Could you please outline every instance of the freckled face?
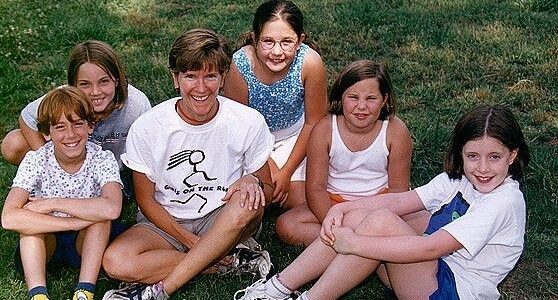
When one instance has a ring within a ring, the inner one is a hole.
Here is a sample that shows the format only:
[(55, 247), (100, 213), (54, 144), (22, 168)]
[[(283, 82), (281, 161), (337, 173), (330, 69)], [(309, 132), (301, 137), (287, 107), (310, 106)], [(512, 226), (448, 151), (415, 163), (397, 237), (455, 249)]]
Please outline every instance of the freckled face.
[(77, 87), (85, 93), (93, 105), (95, 113), (99, 113), (103, 112), (114, 98), (116, 93), (116, 79), (102, 69), (102, 68), (95, 64), (89, 63), (84, 63), (79, 67), (76, 79)]
[(292, 28), (286, 21), (280, 19), (267, 22), (263, 27), (258, 41), (256, 41), (256, 55), (258, 60), (273, 73), (286, 73), (288, 70), (296, 55), (296, 51), (299, 49), (301, 40), (297, 36), (296, 32)]
[(462, 154), (464, 174), (469, 181), (474, 185), (475, 189), (482, 193), (489, 193), (500, 185), (509, 174), (509, 167), (514, 161), (517, 155), (517, 149), (510, 150), (497, 139), (486, 135), (479, 139), (469, 141), (463, 146)]
[(357, 129), (371, 129), (377, 121), (383, 106), (387, 100), (387, 96), (384, 98), (381, 93), (379, 87), (379, 81), (375, 78), (367, 78), (356, 83), (349, 87), (342, 95), (343, 113), (348, 126)]

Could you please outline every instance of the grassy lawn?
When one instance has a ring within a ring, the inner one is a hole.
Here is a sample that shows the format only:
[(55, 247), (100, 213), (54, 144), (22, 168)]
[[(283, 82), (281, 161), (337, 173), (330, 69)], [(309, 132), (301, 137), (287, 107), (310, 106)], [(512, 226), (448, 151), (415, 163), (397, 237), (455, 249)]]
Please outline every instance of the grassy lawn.
[[(554, 0), (423, 0), (419, 1), (335, 0), (312, 1), (295, 0), (305, 15), (306, 31), (321, 47), (331, 83), (342, 67), (354, 60), (364, 58), (382, 61), (389, 66), (397, 95), (399, 116), (407, 123), (414, 140), (412, 186), (422, 185), (442, 170), (444, 152), (450, 132), (459, 116), (465, 111), (479, 103), (497, 103), (509, 106), (518, 117), (530, 146), (532, 158), (523, 187), (527, 202), (528, 220), (525, 250), (517, 267), (500, 286), (503, 299), (558, 299), (558, 103), (558, 3)], [(0, 136), (17, 127), (17, 118), (21, 109), (30, 101), (65, 81), (65, 64), (69, 50), (77, 43), (87, 39), (100, 39), (112, 45), (124, 61), (132, 84), (145, 92), (154, 105), (175, 95), (166, 66), (168, 50), (173, 40), (184, 30), (197, 27), (209, 27), (233, 41), (250, 26), (258, 1), (178, 0), (74, 0), (66, 1), (0, 0)], [(236, 290), (252, 282), (249, 276), (228, 275), (224, 276), (201, 276), (181, 289), (172, 299), (230, 299)], [(12, 258), (17, 235), (0, 229), (0, 299), (25, 299), (26, 287), (22, 277), (15, 272)], [(302, 249), (281, 244), (273, 232), (274, 219), (279, 212), (273, 209), (266, 219), (261, 242), (270, 252), (277, 267), (283, 269)], [(49, 273), (49, 288), (54, 300), (70, 297), (77, 276), (76, 269), (59, 269)], [(376, 279), (371, 278), (346, 296), (345, 299), (383, 299), (387, 296)], [(5, 199), (17, 167), (0, 162), (0, 199)], [(119, 285), (102, 274), (98, 283), (98, 299), (108, 289)], [(133, 207), (126, 207), (126, 216), (130, 223)]]

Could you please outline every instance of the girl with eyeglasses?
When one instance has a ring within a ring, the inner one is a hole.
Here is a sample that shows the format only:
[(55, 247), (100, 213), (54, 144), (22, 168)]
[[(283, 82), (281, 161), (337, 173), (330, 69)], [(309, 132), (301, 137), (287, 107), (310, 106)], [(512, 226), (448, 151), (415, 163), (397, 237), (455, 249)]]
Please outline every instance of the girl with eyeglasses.
[(273, 201), (286, 209), (305, 204), (305, 163), (307, 142), (313, 127), (327, 112), (327, 91), (325, 66), (316, 46), (309, 42), (306, 34), (303, 29), (303, 15), (299, 8), (291, 1), (279, 0), (272, 0), (261, 3), (254, 15), (252, 30), (243, 37), (241, 47), (234, 54), (230, 70), (225, 80), (224, 91), (225, 96), (254, 108), (264, 115), (266, 122), (275, 138), (275, 145), (269, 161), (275, 186), (273, 197)]

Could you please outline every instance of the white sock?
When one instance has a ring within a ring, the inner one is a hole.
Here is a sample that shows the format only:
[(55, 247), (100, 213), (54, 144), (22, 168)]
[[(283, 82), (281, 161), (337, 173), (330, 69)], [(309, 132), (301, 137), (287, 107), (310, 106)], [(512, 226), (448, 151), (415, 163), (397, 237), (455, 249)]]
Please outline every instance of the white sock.
[(305, 291), (295, 300), (310, 300), (307, 295), (307, 291)]
[(268, 280), (265, 284), (266, 292), (267, 292), (269, 296), (276, 298), (284, 298), (288, 296), (292, 293), (292, 291), (286, 287), (279, 281), (278, 276), (279, 275), (274, 275), (273, 277)]

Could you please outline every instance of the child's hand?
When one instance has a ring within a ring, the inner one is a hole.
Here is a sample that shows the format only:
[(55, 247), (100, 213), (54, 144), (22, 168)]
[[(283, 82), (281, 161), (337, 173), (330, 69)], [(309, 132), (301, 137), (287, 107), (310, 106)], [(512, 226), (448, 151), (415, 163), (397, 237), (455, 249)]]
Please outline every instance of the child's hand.
[(344, 215), (343, 211), (337, 207), (340, 205), (333, 205), (328, 212), (322, 223), (322, 227), (320, 233), (320, 238), (326, 245), (333, 246), (335, 238), (331, 228), (334, 226), (342, 226), (342, 223)]
[(23, 206), (23, 208), (37, 213), (44, 214), (49, 214), (53, 212), (54, 210), (49, 200), (49, 198), (35, 197), (29, 197), (29, 201)]
[(273, 177), (273, 182), (275, 185), (274, 193), (273, 194), (272, 203), (278, 203), (281, 207), (288, 198), (288, 192), (290, 188), (290, 176), (281, 170), (279, 170)]
[(332, 226), (332, 231), (334, 236), (333, 247), (335, 251), (341, 254), (351, 254), (354, 252), (352, 246), (354, 243), (356, 235), (353, 229), (349, 227)]

